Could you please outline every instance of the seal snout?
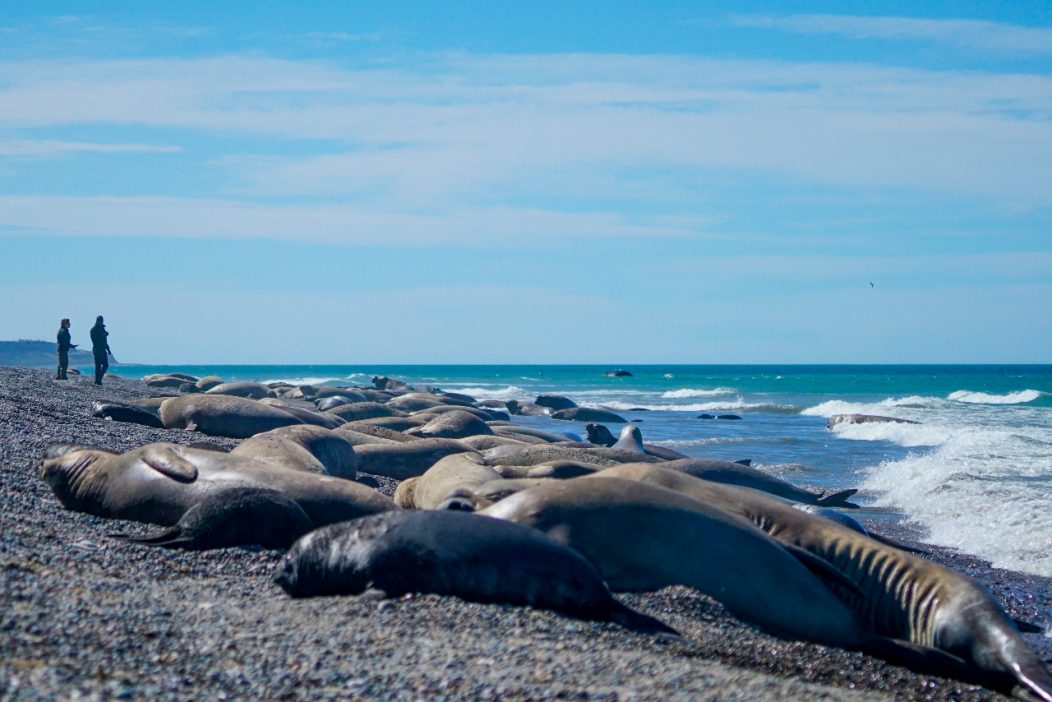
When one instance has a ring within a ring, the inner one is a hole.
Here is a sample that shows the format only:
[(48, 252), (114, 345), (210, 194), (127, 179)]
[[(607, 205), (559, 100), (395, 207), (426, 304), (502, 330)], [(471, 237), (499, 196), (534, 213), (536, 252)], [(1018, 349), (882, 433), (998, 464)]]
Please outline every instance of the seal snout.
[(283, 560), (281, 568), (272, 580), (291, 596), (295, 594), (297, 578), (297, 569), (295, 559), (290, 555), (286, 555)]

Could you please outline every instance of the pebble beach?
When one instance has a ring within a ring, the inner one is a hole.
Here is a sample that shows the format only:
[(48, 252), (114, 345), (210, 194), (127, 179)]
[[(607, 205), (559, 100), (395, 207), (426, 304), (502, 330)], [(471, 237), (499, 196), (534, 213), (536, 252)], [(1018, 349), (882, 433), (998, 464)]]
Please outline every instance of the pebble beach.
[[(271, 581), (282, 552), (240, 548), (206, 552), (172, 552), (113, 540), (109, 533), (145, 533), (147, 527), (63, 510), (39, 475), (39, 462), (49, 443), (76, 443), (123, 451), (157, 440), (185, 444), (207, 441), (230, 449), (239, 442), (185, 430), (151, 428), (90, 417), (93, 401), (138, 399), (155, 393), (139, 381), (110, 376), (100, 388), (83, 376), (56, 382), (48, 370), (0, 368), (0, 645), (0, 699), (383, 699), (516, 700), (539, 699), (663, 700), (672, 699), (767, 700), (992, 700), (1005, 698), (986, 689), (897, 667), (863, 654), (772, 637), (732, 618), (712, 599), (682, 587), (617, 598), (681, 631), (687, 643), (634, 634), (612, 624), (583, 622), (542, 610), (467, 603), (449, 597), (421, 596), (392, 600), (344, 597), (292, 601)], [(925, 547), (936, 561), (976, 578), (1012, 616), (1048, 627), (1052, 608), (1052, 579), (1000, 569), (965, 553), (923, 545), (923, 534), (881, 523), (883, 533)], [(1052, 637), (1028, 633), (1023, 637), (1046, 660), (1052, 658)], [(392, 479), (371, 477), (390, 496), (398, 483)]]

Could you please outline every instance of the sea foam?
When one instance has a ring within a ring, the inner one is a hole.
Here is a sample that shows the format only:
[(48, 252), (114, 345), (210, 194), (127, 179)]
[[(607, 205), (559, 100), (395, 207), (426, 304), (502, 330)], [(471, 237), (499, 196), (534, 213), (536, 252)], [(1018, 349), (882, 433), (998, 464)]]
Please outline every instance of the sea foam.
[(964, 390), (959, 390), (949, 394), (947, 399), (958, 402), (978, 404), (1022, 404), (1032, 402), (1043, 395), (1041, 391), (1030, 389), (1000, 395)]

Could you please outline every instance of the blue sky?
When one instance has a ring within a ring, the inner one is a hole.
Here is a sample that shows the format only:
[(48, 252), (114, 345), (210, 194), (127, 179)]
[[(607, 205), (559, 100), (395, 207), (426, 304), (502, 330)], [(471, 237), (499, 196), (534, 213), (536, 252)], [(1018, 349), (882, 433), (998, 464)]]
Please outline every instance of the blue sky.
[(522, 3), (0, 2), (0, 338), (53, 338), (59, 317), (72, 317), (74, 341), (84, 341), (96, 314), (106, 314), (114, 351), (122, 361), (166, 363), (763, 363), (1052, 362), (1052, 5), (1046, 2), (980, 3), (575, 2)]

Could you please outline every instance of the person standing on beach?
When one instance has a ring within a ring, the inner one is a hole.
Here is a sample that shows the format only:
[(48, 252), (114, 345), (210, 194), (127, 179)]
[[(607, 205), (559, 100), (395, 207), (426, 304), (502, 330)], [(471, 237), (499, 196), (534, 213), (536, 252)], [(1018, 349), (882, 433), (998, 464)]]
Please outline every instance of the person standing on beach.
[(102, 380), (109, 366), (108, 357), (111, 353), (107, 339), (109, 334), (105, 327), (103, 316), (98, 315), (95, 324), (90, 331), (95, 368), (95, 385), (102, 385)]
[(69, 350), (78, 346), (71, 343), (71, 336), (69, 331), (70, 321), (67, 317), (60, 320), (60, 328), (57, 335), (57, 345), (58, 367), (56, 379), (61, 380), (67, 380), (68, 356)]

